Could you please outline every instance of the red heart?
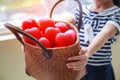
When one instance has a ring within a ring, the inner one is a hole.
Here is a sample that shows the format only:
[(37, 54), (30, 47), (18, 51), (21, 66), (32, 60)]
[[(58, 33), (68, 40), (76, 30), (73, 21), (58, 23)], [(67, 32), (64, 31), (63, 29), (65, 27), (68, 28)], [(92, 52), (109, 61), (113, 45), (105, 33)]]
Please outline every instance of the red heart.
[(67, 31), (64, 33), (58, 33), (56, 36), (55, 40), (57, 47), (61, 47), (68, 46), (74, 44), (75, 40), (72, 33), (68, 33)]
[[(51, 48), (51, 44), (49, 40), (45, 37), (41, 37), (39, 40), (39, 42), (43, 44), (46, 48)], [(38, 46), (37, 44), (36, 46)]]
[(59, 33), (61, 32), (59, 28), (49, 27), (47, 28), (46, 28), (45, 32), (45, 36), (51, 43), (53, 48), (55, 45), (55, 36)]
[[(29, 29), (25, 29), (24, 31), (30, 34), (37, 39), (39, 39), (41, 36), (40, 30), (36, 27), (33, 27)], [(35, 41), (34, 43), (32, 40), (25, 36), (23, 36), (24, 41), (30, 44), (35, 45)]]

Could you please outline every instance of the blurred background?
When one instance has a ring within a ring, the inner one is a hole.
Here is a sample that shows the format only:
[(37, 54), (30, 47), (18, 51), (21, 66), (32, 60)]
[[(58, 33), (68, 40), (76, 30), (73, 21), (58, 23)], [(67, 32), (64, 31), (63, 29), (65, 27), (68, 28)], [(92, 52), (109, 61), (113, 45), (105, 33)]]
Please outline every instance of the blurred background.
[[(0, 22), (4, 21), (8, 21), (19, 20), (24, 19), (30, 17), (34, 17), (38, 16), (36, 17), (42, 16), (49, 15), (50, 10), (53, 5), (56, 1), (59, 1), (57, 0), (10, 0), (8, 1), (4, 0), (0, 0)], [(73, 0), (67, 0), (61, 3), (60, 4), (60, 8), (59, 6), (56, 10), (56, 12), (60, 11), (58, 12), (63, 12), (67, 10), (73, 8), (71, 7), (76, 6), (75, 1)], [(88, 5), (89, 4), (93, 1), (91, 0), (81, 0), (81, 2)], [(61, 11), (60, 9), (61, 7)]]
[[(31, 77), (27, 75), (26, 75), (25, 71), (25, 67), (24, 54), (22, 50), (21, 49), (21, 45), (15, 38), (11, 33), (11, 32), (6, 29), (3, 25), (4, 23), (9, 22), (18, 26), (19, 28), (22, 21), (28, 18), (38, 18), (42, 16), (49, 16), (49, 15), (51, 8), (53, 5), (57, 0), (0, 0), (0, 80), (36, 80)], [(119, 64), (120, 59), (120, 57), (119, 59), (120, 53), (119, 55), (120, 49), (119, 51), (120, 46), (116, 44), (120, 44), (120, 40), (118, 39), (119, 40), (115, 43), (114, 43), (112, 48), (113, 50), (113, 66), (115, 70), (116, 80), (120, 80), (120, 75), (119, 77), (120, 71), (120, 62)], [(68, 11), (66, 12), (71, 12), (73, 8), (77, 6), (74, 0), (66, 0), (66, 1), (61, 3), (61, 4), (57, 6), (54, 12), (54, 14), (58, 14)], [(81, 3), (84, 5), (88, 5), (92, 3), (92, 0), (81, 0)]]

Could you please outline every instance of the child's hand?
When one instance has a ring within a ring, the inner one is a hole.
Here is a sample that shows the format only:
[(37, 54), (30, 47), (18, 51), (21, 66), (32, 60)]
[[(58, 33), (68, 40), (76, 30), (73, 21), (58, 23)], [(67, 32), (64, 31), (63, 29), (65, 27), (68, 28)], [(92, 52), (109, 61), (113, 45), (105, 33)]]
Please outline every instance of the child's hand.
[(87, 52), (87, 48), (82, 48), (80, 51), (78, 56), (69, 57), (68, 60), (71, 62), (67, 64), (67, 67), (72, 69), (75, 70), (80, 70), (84, 69), (86, 65), (89, 58), (89, 54)]

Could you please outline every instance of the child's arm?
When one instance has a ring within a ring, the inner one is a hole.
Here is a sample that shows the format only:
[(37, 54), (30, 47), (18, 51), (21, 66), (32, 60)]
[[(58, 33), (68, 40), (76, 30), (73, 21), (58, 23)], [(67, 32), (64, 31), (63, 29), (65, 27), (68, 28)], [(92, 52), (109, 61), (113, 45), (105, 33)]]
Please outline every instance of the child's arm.
[(99, 49), (100, 49), (107, 40), (116, 33), (118, 32), (118, 29), (116, 28), (117, 27), (112, 24), (108, 23), (108, 25), (107, 23), (98, 35), (96, 35), (96, 36), (87, 48), (85, 48), (81, 49), (80, 53), (79, 54), (81, 55), (70, 57), (69, 56), (68, 60), (76, 60), (76, 62), (72, 62), (67, 64), (68, 68), (72, 68), (74, 70), (80, 70), (84, 68), (90, 56), (91, 56)]
[(103, 46), (106, 41), (112, 36), (119, 31), (118, 30), (113, 24), (107, 23), (109, 24), (106, 24), (99, 34), (95, 37), (91, 43), (87, 48), (87, 52), (88, 52), (90, 56), (94, 54), (92, 53), (95, 53), (99, 48), (100, 50), (101, 46)]

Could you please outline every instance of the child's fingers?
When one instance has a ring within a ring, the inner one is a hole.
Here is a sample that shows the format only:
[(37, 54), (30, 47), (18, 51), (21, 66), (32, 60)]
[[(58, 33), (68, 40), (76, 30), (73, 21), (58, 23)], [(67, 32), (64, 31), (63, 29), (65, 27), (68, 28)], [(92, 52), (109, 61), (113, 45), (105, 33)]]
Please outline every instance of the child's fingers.
[(82, 47), (79, 53), (79, 55), (81, 55), (85, 54), (86, 50), (87, 51), (85, 47)]

